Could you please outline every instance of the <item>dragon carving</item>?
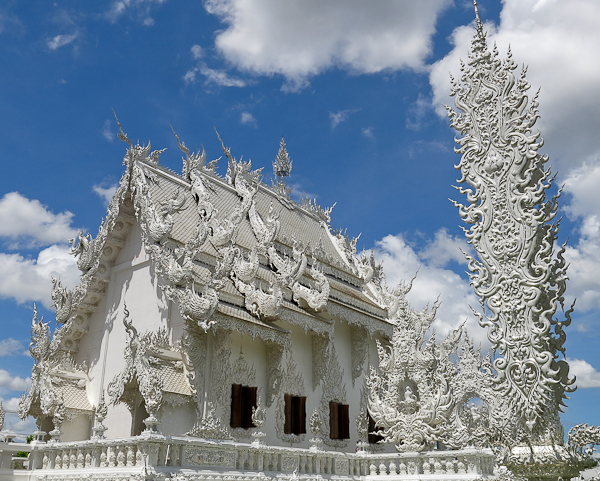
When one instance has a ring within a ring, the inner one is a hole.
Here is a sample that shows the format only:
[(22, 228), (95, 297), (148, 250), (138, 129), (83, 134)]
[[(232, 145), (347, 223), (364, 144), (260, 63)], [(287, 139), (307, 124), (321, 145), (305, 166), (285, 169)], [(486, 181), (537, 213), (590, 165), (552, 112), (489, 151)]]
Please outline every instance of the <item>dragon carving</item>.
[(94, 246), (94, 242), (92, 239), (91, 234), (83, 235), (83, 232), (79, 231), (77, 240), (74, 238), (68, 240), (71, 247), (70, 253), (77, 258), (77, 263), (78, 267), (83, 273), (87, 273), (93, 266), (95, 255)]

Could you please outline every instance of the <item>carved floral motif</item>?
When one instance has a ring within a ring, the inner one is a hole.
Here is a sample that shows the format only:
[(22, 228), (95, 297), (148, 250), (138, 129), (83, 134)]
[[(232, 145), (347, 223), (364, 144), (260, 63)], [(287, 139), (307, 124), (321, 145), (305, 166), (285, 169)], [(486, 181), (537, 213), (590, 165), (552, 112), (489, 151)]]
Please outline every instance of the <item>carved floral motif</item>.
[(284, 395), (287, 394), (294, 396), (306, 396), (304, 385), (303, 377), (301, 372), (297, 372), (297, 367), (293, 358), (291, 346), (286, 349), (286, 361), (287, 367), (281, 381), (281, 386), (277, 400), (276, 413), (276, 421), (275, 425), (277, 437), (285, 442), (294, 443), (303, 443), (306, 436), (305, 433), (299, 434), (289, 434), (284, 432), (285, 418), (285, 400)]
[(544, 443), (562, 443), (562, 431), (557, 413), (559, 405), (571, 389), (567, 362), (558, 359), (559, 352), (564, 352), (565, 335), (563, 328), (570, 324), (570, 309), (562, 322), (554, 318), (558, 304), (563, 304), (566, 276), (563, 245), (555, 257), (553, 246), (558, 233), (558, 223), (551, 223), (556, 214), (560, 191), (550, 200), (546, 200), (546, 192), (553, 186), (550, 170), (544, 167), (548, 158), (537, 153), (542, 144), (539, 133), (531, 133), (538, 116), (537, 94), (529, 104), (527, 92), (530, 87), (526, 80), (524, 70), (518, 79), (514, 74), (516, 65), (510, 52), (505, 60), (500, 59), (497, 50), (489, 51), (481, 20), (477, 16), (476, 33), (473, 39), (468, 64), (463, 63), (461, 81), (452, 80), (451, 95), (455, 96), (456, 110), (447, 107), (452, 127), (461, 133), (456, 151), (463, 156), (456, 168), (461, 171), (460, 184), (468, 184), (469, 189), (458, 187), (459, 192), (467, 195), (468, 205), (457, 204), (461, 218), (471, 227), (464, 232), (477, 253), (478, 260), (468, 255), (471, 283), (485, 310), (477, 314), (481, 325), (487, 328), (491, 346), (501, 354), (494, 361), (496, 387), (512, 412), (520, 418), (538, 441)]

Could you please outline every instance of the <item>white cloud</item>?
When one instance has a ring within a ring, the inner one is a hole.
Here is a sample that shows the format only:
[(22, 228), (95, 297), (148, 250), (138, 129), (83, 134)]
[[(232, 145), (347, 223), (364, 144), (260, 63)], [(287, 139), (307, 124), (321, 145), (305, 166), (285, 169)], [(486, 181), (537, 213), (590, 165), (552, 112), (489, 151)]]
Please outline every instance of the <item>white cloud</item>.
[(283, 2), (279, 0), (208, 0), (203, 3), (207, 11), (218, 16), (228, 27), (217, 34), (215, 45), (225, 58), (239, 69), (262, 75), (278, 74), (286, 77), (286, 90), (296, 90), (306, 85), (308, 78), (332, 67), (338, 67), (358, 73), (370, 73), (407, 68), (423, 70), (425, 58), (431, 53), (431, 37), (434, 33), (438, 14), (452, 2), (448, 0), (431, 0), (424, 2), (398, 2), (394, 0), (381, 0), (373, 3), (360, 0), (307, 0), (300, 2)]
[(224, 70), (220, 70), (212, 69), (205, 65), (200, 65), (199, 72), (206, 77), (206, 83), (208, 84), (213, 83), (220, 86), (227, 87), (245, 87), (247, 83), (243, 80), (233, 77), (229, 76)]
[(150, 16), (150, 12), (155, 5), (159, 5), (166, 2), (166, 0), (117, 0), (112, 3), (110, 10), (106, 13), (106, 17), (112, 22), (116, 22), (121, 16), (127, 13), (135, 13), (143, 25), (148, 26), (154, 25), (154, 19)]
[(436, 232), (433, 240), (428, 242), (425, 246), (419, 253), (420, 257), (428, 263), (428, 265), (435, 267), (442, 267), (446, 265), (451, 261), (461, 264), (468, 264), (462, 251), (474, 255), (474, 251), (463, 237), (457, 237), (450, 235), (446, 229), (442, 228)]
[[(490, 346), (486, 332), (478, 323), (469, 306), (478, 309), (479, 303), (468, 282), (451, 270), (443, 267), (443, 261), (456, 260), (462, 255), (457, 246), (467, 249), (466, 243), (453, 238), (443, 230), (436, 233), (435, 240), (427, 242), (423, 250), (419, 251), (409, 245), (401, 234), (387, 236), (376, 243), (375, 252), (376, 259), (383, 262), (388, 285), (395, 286), (401, 281), (408, 281), (419, 271), (412, 288), (407, 297), (413, 309), (419, 310), (427, 304), (431, 306), (438, 297), (441, 302), (436, 319), (432, 325), (440, 335), (445, 335), (465, 320), (469, 336), (486, 349)], [(452, 253), (456, 249), (458, 254)]]
[(431, 99), (426, 98), (420, 92), (417, 98), (408, 110), (408, 114), (406, 120), (406, 127), (411, 130), (416, 131), (420, 130), (423, 126), (428, 112), (432, 110)]
[(329, 111), (329, 116), (331, 123), (331, 128), (334, 129), (339, 124), (348, 120), (351, 114), (356, 113), (359, 109), (350, 109), (334, 112)]
[(589, 162), (570, 172), (564, 181), (565, 184), (564, 191), (570, 198), (569, 203), (564, 209), (574, 218), (582, 218), (599, 214), (600, 212), (600, 181), (600, 163), (593, 163)]
[(197, 44), (196, 44), (191, 47), (191, 49), (192, 55), (194, 59), (199, 59), (203, 57), (205, 55), (201, 46)]
[(78, 32), (68, 35), (61, 34), (51, 38), (47, 39), (46, 43), (47, 47), (51, 50), (56, 50), (59, 48), (67, 45), (74, 41), (78, 36)]
[(257, 121), (254, 117), (250, 112), (241, 112), (240, 117), (240, 122), (245, 125), (249, 125), (254, 127), (255, 129), (257, 126)]
[(8, 431), (22, 435), (16, 438), (24, 441), (25, 436), (35, 431), (37, 428), (35, 421), (31, 416), (21, 421), (14, 412), (18, 412), (20, 397), (14, 397), (6, 399), (0, 396), (0, 401), (3, 407), (7, 412), (4, 424), (4, 432)]
[(0, 340), (0, 357), (11, 356), (17, 354), (22, 354), (26, 353), (25, 349), (23, 345), (20, 341), (10, 338), (6, 339)]
[(371, 126), (367, 127), (362, 129), (362, 134), (366, 137), (373, 139), (374, 137), (373, 131), (373, 127)]
[(190, 83), (195, 83), (197, 74), (198, 72), (198, 68), (193, 68), (186, 72), (186, 73), (183, 78), (184, 82), (186, 85)]
[(567, 358), (567, 361), (570, 367), (570, 374), (576, 376), (576, 386), (580, 388), (591, 388), (600, 387), (600, 373), (590, 364), (584, 360)]
[(3, 369), (0, 369), (0, 388), (2, 388), (13, 391), (24, 391), (29, 388), (31, 382), (31, 378), (24, 379), (19, 377), (15, 377), (11, 376), (9, 372)]
[(0, 253), (0, 297), (13, 299), (20, 303), (36, 301), (40, 301), (49, 309), (52, 302), (50, 297), (51, 285), (50, 276), (59, 277), (64, 285), (72, 287), (78, 283), (80, 272), (77, 267), (75, 258), (69, 252), (69, 247), (53, 245), (41, 251), (36, 259), (28, 259), (18, 254), (12, 254)]
[(99, 185), (95, 185), (92, 187), (94, 192), (102, 198), (106, 206), (110, 203), (118, 187), (117, 184), (106, 187)]
[(102, 134), (104, 138), (110, 142), (114, 142), (115, 135), (111, 128), (112, 126), (112, 122), (108, 119), (107, 118), (104, 122), (103, 127)]
[(30, 247), (47, 245), (59, 242), (65, 242), (68, 238), (76, 236), (78, 231), (71, 227), (73, 213), (66, 211), (55, 215), (37, 200), (28, 199), (17, 192), (12, 192), (4, 195), (0, 200), (0, 237), (4, 237), (13, 241), (12, 247), (23, 245)]

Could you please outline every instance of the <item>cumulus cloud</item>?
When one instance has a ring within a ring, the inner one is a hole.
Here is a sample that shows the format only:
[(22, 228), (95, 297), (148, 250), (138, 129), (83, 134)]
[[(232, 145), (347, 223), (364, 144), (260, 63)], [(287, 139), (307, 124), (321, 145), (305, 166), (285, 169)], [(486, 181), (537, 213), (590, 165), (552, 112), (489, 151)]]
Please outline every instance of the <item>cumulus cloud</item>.
[(590, 364), (585, 360), (566, 358), (570, 367), (570, 374), (577, 376), (576, 383), (577, 387), (582, 388), (589, 388), (600, 387), (600, 373)]
[(32, 417), (28, 417), (24, 420), (20, 420), (15, 412), (18, 412), (20, 398), (18, 397), (6, 398), (0, 397), (0, 401), (6, 412), (6, 416), (4, 424), (4, 432), (8, 431), (10, 432), (17, 433), (17, 438), (25, 442), (25, 436), (35, 431), (37, 428), (35, 421)]
[(201, 46), (197, 44), (196, 44), (191, 47), (191, 49), (192, 55), (194, 59), (199, 59), (203, 57), (205, 55)]
[(94, 185), (92, 188), (95, 193), (102, 198), (106, 206), (110, 203), (118, 187), (119, 186), (115, 184), (107, 187), (100, 185)]
[[(600, 191), (598, 187), (600, 183), (600, 164), (587, 163), (572, 171), (565, 179), (564, 198), (569, 202), (564, 209), (572, 220), (576, 222), (576, 241), (566, 247), (565, 258), (569, 266), (568, 273), (570, 281), (568, 285), (567, 300), (570, 304), (573, 298), (577, 298), (577, 312), (584, 313), (600, 308), (600, 279), (598, 275), (600, 268)], [(587, 325), (576, 324), (576, 329), (585, 330)]]
[(346, 121), (349, 119), (350, 115), (358, 111), (358, 109), (350, 109), (334, 112), (329, 111), (329, 116), (331, 124), (331, 128), (335, 130), (335, 127), (341, 123)]
[(367, 127), (362, 129), (362, 134), (366, 137), (373, 139), (374, 137), (373, 131), (373, 127), (371, 126)]
[(0, 253), (0, 297), (13, 299), (20, 303), (36, 301), (42, 302), (47, 308), (51, 307), (52, 301), (50, 297), (51, 285), (50, 280), (51, 276), (60, 277), (63, 284), (71, 287), (77, 284), (80, 272), (77, 267), (75, 258), (69, 252), (69, 247), (53, 245), (41, 251), (36, 259), (28, 259), (18, 254)]
[(19, 377), (15, 377), (11, 376), (9, 372), (3, 369), (0, 369), (0, 388), (2, 388), (13, 391), (23, 391), (29, 388), (31, 382), (31, 378), (24, 379)]
[[(466, 242), (450, 236), (444, 229), (436, 233), (435, 239), (427, 241), (423, 249), (418, 249), (410, 245), (402, 234), (387, 236), (377, 242), (374, 250), (377, 261), (382, 261), (388, 285), (393, 286), (403, 280), (408, 281), (419, 271), (412, 288), (407, 297), (413, 309), (420, 310), (427, 304), (431, 306), (438, 297), (441, 303), (433, 326), (440, 335), (445, 335), (464, 321), (470, 337), (487, 349), (489, 345), (485, 330), (480, 327), (469, 306), (479, 308), (479, 303), (470, 286), (468, 281), (443, 265), (450, 260), (457, 260), (462, 255), (458, 247), (468, 250)], [(454, 250), (459, 251), (455, 255)]]
[(431, 100), (419, 93), (417, 98), (414, 103), (410, 106), (406, 120), (406, 127), (411, 130), (416, 131), (421, 130), (424, 125), (428, 112), (432, 110)]
[(253, 115), (249, 112), (243, 111), (245, 112), (241, 112), (240, 117), (240, 122), (245, 125), (249, 125), (255, 128), (257, 127), (257, 121)]
[(47, 39), (46, 44), (49, 49), (54, 51), (58, 49), (71, 43), (78, 37), (78, 32), (71, 34), (59, 34), (54, 37)]
[(11, 356), (17, 354), (26, 354), (25, 348), (21, 342), (11, 338), (0, 340), (0, 357)]
[(113, 22), (115, 22), (125, 14), (135, 15), (144, 26), (153, 26), (155, 22), (153, 18), (150, 15), (155, 6), (165, 3), (167, 0), (117, 0), (112, 3), (110, 8), (106, 14), (106, 18)]
[(0, 236), (12, 240), (11, 248), (15, 248), (22, 245), (29, 247), (42, 246), (65, 241), (69, 238), (76, 236), (78, 231), (71, 227), (73, 213), (66, 211), (55, 215), (37, 200), (28, 199), (17, 192), (12, 192), (4, 195), (0, 200)]
[[(516, 63), (529, 65), (527, 78), (532, 87), (532, 96), (541, 85), (540, 104), (541, 118), (536, 127), (541, 130), (546, 141), (543, 151), (549, 153), (554, 162), (558, 162), (564, 176), (572, 165), (579, 166), (591, 157), (597, 158), (600, 146), (596, 125), (600, 106), (600, 64), (597, 60), (597, 46), (600, 42), (600, 32), (596, 20), (600, 15), (600, 2), (592, 0), (558, 0), (542, 2), (538, 0), (505, 0), (498, 25), (486, 24), (490, 47), (496, 42), (502, 57), (510, 46)], [(433, 90), (433, 103), (440, 115), (445, 116), (441, 103), (454, 104), (449, 95), (449, 72), (459, 77), (459, 58), (467, 59), (467, 53), (474, 30), (472, 25), (457, 28), (451, 38), (455, 48), (445, 57), (433, 65), (430, 74), (430, 80)]]
[(113, 142), (115, 138), (115, 134), (112, 130), (112, 122), (108, 119), (107, 118), (104, 122), (102, 132), (103, 137), (110, 142)]
[(425, 2), (398, 2), (394, 0), (381, 0), (377, 2), (365, 2), (361, 0), (306, 0), (302, 2), (282, 2), (278, 0), (208, 0), (203, 3), (207, 11), (217, 16), (227, 27), (216, 35), (216, 49), (232, 64), (242, 70), (261, 75), (282, 75), (287, 80), (283, 90), (297, 90), (307, 85), (308, 78), (332, 67), (337, 67), (359, 73), (370, 73), (407, 68), (423, 71), (425, 59), (431, 52), (431, 37), (435, 32), (435, 23), (440, 12), (453, 2), (449, 0), (432, 0)]
[(247, 83), (243, 80), (230, 76), (225, 70), (212, 69), (205, 65), (202, 65), (199, 69), (200, 73), (206, 77), (206, 83), (210, 84), (211, 83), (215, 84), (219, 86), (230, 87), (245, 87)]

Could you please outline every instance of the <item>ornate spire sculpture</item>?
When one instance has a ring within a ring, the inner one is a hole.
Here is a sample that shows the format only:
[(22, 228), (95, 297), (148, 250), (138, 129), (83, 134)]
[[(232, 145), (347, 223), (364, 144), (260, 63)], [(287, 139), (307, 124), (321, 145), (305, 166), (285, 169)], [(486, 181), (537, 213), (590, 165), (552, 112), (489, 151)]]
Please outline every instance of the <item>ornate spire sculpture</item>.
[(280, 142), (280, 147), (276, 158), (273, 162), (273, 172), (276, 177), (278, 183), (284, 182), (286, 177), (290, 176), (293, 162), (288, 153), (286, 149), (286, 145), (283, 136)]
[(287, 178), (290, 176), (293, 162), (286, 149), (286, 145), (283, 136), (280, 142), (279, 150), (276, 158), (273, 162), (273, 173), (275, 176), (275, 181), (272, 180), (272, 187), (275, 192), (284, 205), (289, 209), (295, 208), (291, 199), (291, 195), (293, 187), (287, 187)]
[(452, 127), (462, 134), (455, 151), (463, 156), (456, 168), (463, 174), (458, 182), (469, 186), (456, 188), (467, 197), (467, 205), (456, 203), (461, 217), (471, 227), (463, 230), (476, 251), (478, 259), (468, 256), (471, 283), (480, 300), (484, 313), (477, 313), (480, 325), (488, 329), (488, 337), (497, 355), (494, 364), (496, 388), (508, 411), (519, 419), (527, 436), (537, 444), (562, 444), (563, 435), (558, 413), (566, 392), (571, 392), (567, 361), (557, 359), (564, 351), (565, 334), (562, 328), (569, 325), (572, 306), (561, 322), (555, 318), (558, 304), (563, 305), (566, 279), (566, 266), (563, 258), (564, 244), (555, 256), (554, 243), (558, 234), (559, 222), (554, 222), (560, 190), (550, 201), (545, 198), (554, 178), (545, 166), (548, 157), (537, 152), (543, 143), (539, 133), (531, 133), (538, 116), (537, 93), (530, 102), (527, 93), (530, 87), (525, 78), (526, 68), (517, 79), (514, 73), (516, 66), (509, 51), (506, 59), (500, 59), (496, 48), (489, 51), (475, 1), (476, 29), (467, 64), (461, 63), (461, 81), (452, 78), (451, 95), (455, 97), (456, 110), (446, 106)]

